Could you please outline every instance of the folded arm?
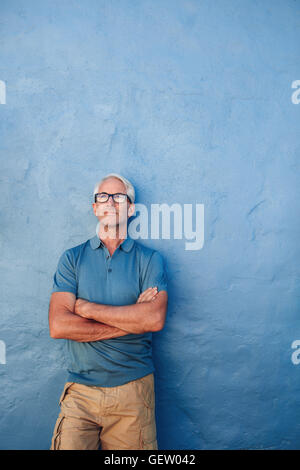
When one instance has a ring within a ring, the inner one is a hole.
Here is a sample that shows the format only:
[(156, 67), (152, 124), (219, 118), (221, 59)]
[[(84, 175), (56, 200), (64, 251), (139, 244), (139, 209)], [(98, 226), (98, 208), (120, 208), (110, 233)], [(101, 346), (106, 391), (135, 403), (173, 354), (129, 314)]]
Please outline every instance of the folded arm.
[(167, 309), (168, 296), (167, 291), (160, 291), (156, 296), (154, 300), (123, 306), (114, 306), (90, 302), (83, 299), (77, 299), (75, 306), (75, 313), (83, 318), (100, 322), (115, 328), (123, 329), (130, 333), (143, 333), (151, 331), (158, 331), (163, 328), (165, 321)]
[(84, 318), (74, 313), (76, 297), (73, 293), (67, 292), (54, 292), (51, 296), (49, 308), (49, 321), (50, 337), (58, 339), (70, 339), (79, 342), (86, 342), (103, 340), (122, 336), (130, 334), (129, 332), (116, 327), (107, 325), (97, 321)]

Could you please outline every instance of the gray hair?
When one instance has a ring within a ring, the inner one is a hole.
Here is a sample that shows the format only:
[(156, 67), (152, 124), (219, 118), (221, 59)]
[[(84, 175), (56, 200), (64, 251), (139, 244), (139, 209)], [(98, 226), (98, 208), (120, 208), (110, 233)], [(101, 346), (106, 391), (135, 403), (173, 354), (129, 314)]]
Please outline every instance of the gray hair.
[(125, 186), (126, 188), (126, 193), (130, 199), (133, 204), (135, 200), (135, 190), (133, 186), (128, 179), (116, 173), (110, 173), (101, 179), (96, 185), (94, 189), (93, 195), (93, 199), (103, 181), (104, 181), (112, 177), (119, 179)]

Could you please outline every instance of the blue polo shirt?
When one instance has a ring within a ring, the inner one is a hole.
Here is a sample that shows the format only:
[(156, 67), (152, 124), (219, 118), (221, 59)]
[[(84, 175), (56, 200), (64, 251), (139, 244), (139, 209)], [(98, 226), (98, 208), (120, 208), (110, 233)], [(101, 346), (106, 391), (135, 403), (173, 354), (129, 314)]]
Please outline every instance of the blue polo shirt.
[[(143, 245), (129, 237), (122, 242), (111, 256), (108, 249), (96, 234), (94, 237), (79, 245), (64, 251), (60, 258), (53, 280), (53, 292), (72, 292), (78, 297), (94, 302), (116, 306), (135, 304), (140, 294), (148, 288), (157, 286), (158, 291), (167, 290), (167, 278), (163, 259), (159, 252)], [(65, 340), (69, 359), (67, 380), (88, 385), (108, 387), (114, 387), (142, 377), (154, 371), (151, 342), (153, 333), (149, 332), (144, 334), (130, 334), (112, 339), (88, 342), (79, 342), (71, 340)]]

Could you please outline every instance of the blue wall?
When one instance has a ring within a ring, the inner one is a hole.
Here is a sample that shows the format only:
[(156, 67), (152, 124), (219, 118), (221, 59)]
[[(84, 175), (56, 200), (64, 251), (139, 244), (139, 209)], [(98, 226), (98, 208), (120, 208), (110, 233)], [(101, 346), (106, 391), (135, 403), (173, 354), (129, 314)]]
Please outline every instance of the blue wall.
[(170, 288), (168, 316), (164, 330), (155, 334), (153, 342), (156, 378), (158, 440), (160, 449), (220, 449), (255, 448), (300, 449), (300, 366), (292, 357), (291, 343), (300, 338), (299, 197), (299, 133), (300, 105), (292, 101), (292, 83), (300, 78), (299, 55), (299, 0), (76, 0), (0, 0), (0, 79), (6, 84), (6, 104), (0, 104), (1, 190), (1, 297), (0, 340), (6, 344), (6, 364), (0, 364), (0, 449), (48, 449), (58, 411), (58, 399), (65, 381), (63, 340), (50, 339), (48, 328), (48, 308), (53, 276), (61, 252), (94, 236), (97, 221), (90, 206), (94, 183), (108, 172), (119, 172), (131, 180), (137, 189), (137, 203), (205, 204), (205, 242), (200, 251), (185, 251), (185, 240), (145, 240), (141, 242), (160, 251), (166, 262)]

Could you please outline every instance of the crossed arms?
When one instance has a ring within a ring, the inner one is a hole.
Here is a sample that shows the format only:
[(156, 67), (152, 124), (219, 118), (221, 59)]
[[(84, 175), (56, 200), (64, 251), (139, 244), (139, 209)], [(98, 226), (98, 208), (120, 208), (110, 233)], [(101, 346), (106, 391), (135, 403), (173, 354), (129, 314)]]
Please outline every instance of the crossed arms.
[(50, 336), (53, 338), (70, 339), (79, 342), (87, 342), (108, 339), (123, 336), (132, 333), (138, 334), (151, 331), (153, 332), (161, 330), (164, 326), (167, 309), (168, 296), (166, 291), (162, 291), (155, 293), (154, 289), (149, 288), (142, 293), (139, 297), (136, 304), (121, 306), (114, 306), (90, 302), (76, 297), (72, 292), (54, 292), (51, 296), (49, 308), (49, 322)]

